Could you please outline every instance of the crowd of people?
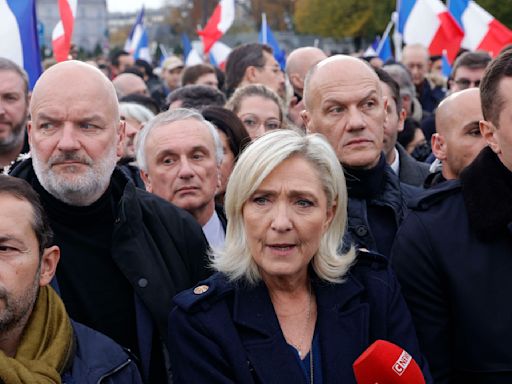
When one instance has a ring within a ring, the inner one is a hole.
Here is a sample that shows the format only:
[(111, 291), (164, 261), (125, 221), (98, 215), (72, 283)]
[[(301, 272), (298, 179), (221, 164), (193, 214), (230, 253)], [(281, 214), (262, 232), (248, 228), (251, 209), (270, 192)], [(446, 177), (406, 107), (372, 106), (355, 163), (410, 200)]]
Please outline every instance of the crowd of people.
[(494, 59), (486, 52), (460, 52), (449, 77), (445, 79), (425, 46), (405, 45), (401, 62), (327, 53), (316, 47), (301, 47), (290, 52), (282, 70), (268, 45), (251, 43), (234, 48), (223, 71), (207, 63), (187, 67), (179, 56), (168, 57), (158, 69), (124, 51), (116, 51), (108, 62), (71, 60), (48, 66), (30, 92), (26, 72), (8, 59), (0, 58), (0, 184), (0, 381), (7, 384), (23, 382), (91, 383), (356, 383), (352, 364), (376, 340), (386, 340), (404, 349), (426, 383), (512, 383), (512, 354), (509, 350), (511, 311), (503, 300), (512, 281), (512, 133), (507, 126), (512, 110), (512, 49), (506, 48)]

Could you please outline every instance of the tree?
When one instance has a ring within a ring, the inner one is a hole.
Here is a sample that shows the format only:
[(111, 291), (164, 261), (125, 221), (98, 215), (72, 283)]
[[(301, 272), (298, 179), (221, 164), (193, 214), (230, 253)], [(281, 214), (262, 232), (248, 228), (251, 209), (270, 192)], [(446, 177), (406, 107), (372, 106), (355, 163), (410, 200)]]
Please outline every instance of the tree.
[(503, 24), (507, 26), (508, 28), (512, 29), (512, 6), (509, 1), (497, 0), (478, 0), (476, 2), (490, 13)]
[(370, 37), (376, 34), (381, 34), (389, 21), (394, 5), (389, 2), (378, 0), (297, 0), (295, 7), (295, 23), (297, 31), (301, 33), (315, 34), (326, 37)]

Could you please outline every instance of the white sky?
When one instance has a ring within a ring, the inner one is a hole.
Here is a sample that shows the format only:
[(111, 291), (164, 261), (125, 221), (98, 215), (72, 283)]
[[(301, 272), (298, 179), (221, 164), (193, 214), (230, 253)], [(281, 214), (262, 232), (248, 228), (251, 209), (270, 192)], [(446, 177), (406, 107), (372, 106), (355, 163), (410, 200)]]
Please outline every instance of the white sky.
[(107, 0), (107, 7), (110, 12), (132, 12), (140, 10), (140, 9), (144, 3), (146, 8), (157, 8), (163, 5), (163, 0)]

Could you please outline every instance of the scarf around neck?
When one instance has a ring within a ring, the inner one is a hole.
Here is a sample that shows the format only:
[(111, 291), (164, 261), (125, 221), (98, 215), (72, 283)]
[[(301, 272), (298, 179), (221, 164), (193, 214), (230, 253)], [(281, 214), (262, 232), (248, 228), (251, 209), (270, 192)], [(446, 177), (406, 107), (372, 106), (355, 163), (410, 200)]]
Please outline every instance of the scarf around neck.
[(0, 351), (0, 381), (6, 384), (23, 383), (61, 383), (61, 375), (70, 363), (73, 352), (73, 331), (71, 323), (62, 301), (55, 291), (49, 286), (44, 286), (40, 290), (31, 315), (26, 325), (14, 358), (8, 357), (4, 352)]

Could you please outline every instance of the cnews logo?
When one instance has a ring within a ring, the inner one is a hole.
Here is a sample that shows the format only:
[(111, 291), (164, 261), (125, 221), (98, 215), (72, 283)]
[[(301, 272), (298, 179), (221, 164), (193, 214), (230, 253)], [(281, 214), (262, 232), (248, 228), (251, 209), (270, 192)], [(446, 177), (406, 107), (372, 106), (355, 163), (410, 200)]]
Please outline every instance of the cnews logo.
[(411, 355), (409, 355), (404, 349), (403, 351), (398, 359), (393, 366), (393, 369), (397, 375), (401, 376), (405, 371), (410, 363), (412, 359)]

